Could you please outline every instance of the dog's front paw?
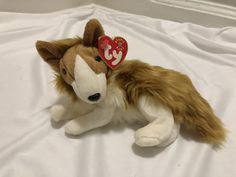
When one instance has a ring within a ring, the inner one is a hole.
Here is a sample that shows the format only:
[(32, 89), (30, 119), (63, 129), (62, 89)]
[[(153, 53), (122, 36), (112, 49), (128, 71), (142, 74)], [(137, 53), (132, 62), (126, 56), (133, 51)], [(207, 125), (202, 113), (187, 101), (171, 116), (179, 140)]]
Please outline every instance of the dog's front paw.
[(56, 105), (55, 105), (50, 108), (51, 117), (53, 121), (57, 122), (61, 120), (62, 120), (63, 116), (64, 116), (65, 112), (66, 111), (64, 106), (62, 105), (58, 105), (60, 104)]
[(76, 120), (72, 120), (68, 122), (65, 126), (65, 132), (70, 135), (78, 135), (82, 133), (82, 129), (78, 122), (74, 121)]

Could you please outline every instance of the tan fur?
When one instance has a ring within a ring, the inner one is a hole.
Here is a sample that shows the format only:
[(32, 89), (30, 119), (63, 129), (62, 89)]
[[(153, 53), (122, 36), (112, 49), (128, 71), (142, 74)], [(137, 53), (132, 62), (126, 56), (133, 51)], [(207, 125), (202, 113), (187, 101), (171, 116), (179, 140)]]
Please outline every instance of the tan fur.
[(225, 139), (225, 130), (220, 120), (217, 118), (212, 109), (205, 99), (203, 99), (194, 87), (192, 83), (188, 77), (178, 72), (172, 70), (168, 70), (160, 67), (155, 66), (151, 66), (145, 63), (135, 60), (137, 61), (126, 61), (116, 70), (112, 73), (110, 77), (123, 89), (126, 94), (126, 98), (130, 105), (136, 105), (141, 95), (146, 95), (151, 96), (157, 100), (161, 100), (163, 103), (171, 108), (176, 122), (183, 124), (190, 129), (195, 130), (199, 136), (202, 141), (213, 144), (221, 144)]
[(64, 80), (65, 80), (66, 83), (71, 84), (74, 80), (74, 69), (76, 54), (77, 54), (76, 51), (76, 47), (74, 46), (70, 48), (69, 48), (67, 52), (65, 54), (60, 60), (60, 64), (59, 69), (60, 67), (60, 72), (59, 72)]

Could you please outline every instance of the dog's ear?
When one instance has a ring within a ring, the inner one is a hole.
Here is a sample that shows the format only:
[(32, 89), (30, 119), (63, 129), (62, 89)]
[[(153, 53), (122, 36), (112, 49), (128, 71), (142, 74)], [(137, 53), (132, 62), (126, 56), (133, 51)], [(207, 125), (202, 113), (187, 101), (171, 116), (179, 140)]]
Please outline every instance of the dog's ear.
[(66, 39), (49, 42), (43, 41), (37, 41), (36, 44), (36, 48), (39, 54), (45, 62), (46, 62), (55, 70), (53, 71), (59, 72), (59, 64), (60, 60), (63, 56), (66, 51), (71, 47), (77, 44), (82, 43), (82, 39), (78, 38), (73, 39), (69, 38), (70, 39)]
[(104, 35), (104, 31), (102, 26), (98, 20), (96, 19), (93, 19), (89, 20), (85, 27), (84, 35), (83, 38), (83, 42), (85, 46), (99, 47), (98, 46), (98, 38), (103, 35)]

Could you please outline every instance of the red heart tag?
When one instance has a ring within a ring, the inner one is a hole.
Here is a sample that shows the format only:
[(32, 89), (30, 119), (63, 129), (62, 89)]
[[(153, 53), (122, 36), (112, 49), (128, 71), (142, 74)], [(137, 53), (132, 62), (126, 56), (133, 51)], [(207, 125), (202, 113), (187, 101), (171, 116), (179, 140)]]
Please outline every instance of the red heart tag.
[(116, 37), (112, 40), (109, 36), (104, 35), (104, 36), (99, 37), (98, 44), (98, 49), (100, 56), (107, 65), (109, 67), (112, 69), (114, 69), (118, 67), (122, 62), (124, 60), (128, 50), (128, 45), (125, 39), (121, 37)]

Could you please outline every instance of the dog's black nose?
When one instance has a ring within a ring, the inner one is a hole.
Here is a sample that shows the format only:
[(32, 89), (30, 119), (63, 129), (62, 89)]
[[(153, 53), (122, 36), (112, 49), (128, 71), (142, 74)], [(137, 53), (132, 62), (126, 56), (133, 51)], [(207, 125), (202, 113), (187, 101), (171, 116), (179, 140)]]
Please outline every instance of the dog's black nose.
[(101, 94), (100, 93), (97, 93), (88, 97), (88, 100), (92, 101), (96, 101), (100, 99), (99, 98), (101, 97)]

